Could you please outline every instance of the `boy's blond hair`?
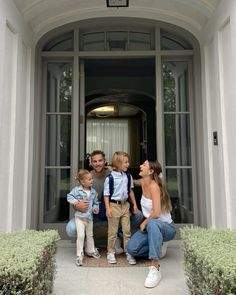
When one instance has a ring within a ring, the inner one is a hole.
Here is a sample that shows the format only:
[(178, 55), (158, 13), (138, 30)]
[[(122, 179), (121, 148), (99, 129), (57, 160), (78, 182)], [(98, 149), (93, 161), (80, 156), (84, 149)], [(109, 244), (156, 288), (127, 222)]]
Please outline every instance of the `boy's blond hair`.
[(82, 181), (83, 179), (86, 175), (90, 175), (91, 174), (88, 170), (84, 169), (80, 169), (77, 174), (75, 178), (75, 180), (76, 180), (80, 183), (81, 183), (81, 179)]
[(125, 157), (127, 157), (129, 160), (129, 156), (126, 152), (120, 151), (118, 151), (114, 153), (112, 157), (112, 165), (114, 169), (119, 169), (120, 166), (123, 162)]

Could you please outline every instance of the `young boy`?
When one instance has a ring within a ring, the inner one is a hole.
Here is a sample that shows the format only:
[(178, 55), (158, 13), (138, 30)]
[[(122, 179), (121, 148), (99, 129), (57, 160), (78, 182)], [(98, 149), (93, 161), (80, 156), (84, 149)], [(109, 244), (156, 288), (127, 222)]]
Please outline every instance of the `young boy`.
[(113, 178), (114, 186), (112, 194), (110, 191), (109, 181), (109, 177), (105, 178), (104, 189), (104, 199), (106, 210), (106, 214), (108, 221), (108, 234), (107, 257), (108, 263), (116, 263), (115, 252), (115, 242), (116, 242), (119, 225), (120, 222), (123, 234), (123, 238), (124, 250), (126, 254), (128, 263), (131, 264), (136, 264), (135, 259), (131, 255), (127, 253), (127, 247), (128, 241), (131, 235), (130, 226), (130, 204), (128, 201), (129, 195), (133, 206), (133, 211), (135, 215), (138, 210), (134, 194), (132, 190), (133, 185), (133, 181), (131, 176), (131, 186), (128, 192), (128, 178), (126, 173), (129, 165), (129, 158), (128, 154), (124, 152), (118, 151), (113, 154), (112, 161), (113, 171), (110, 173)]
[(67, 196), (67, 201), (74, 205), (82, 200), (88, 200), (89, 203), (88, 210), (84, 212), (76, 211), (75, 214), (75, 219), (77, 234), (77, 251), (76, 266), (83, 266), (84, 250), (83, 252), (85, 236), (86, 236), (86, 245), (85, 250), (86, 248), (87, 255), (96, 258), (100, 258), (100, 255), (94, 244), (93, 233), (93, 213), (98, 215), (99, 211), (99, 204), (97, 196), (98, 196), (97, 192), (92, 188), (93, 179), (91, 173), (85, 169), (81, 169), (78, 173), (76, 179), (81, 184), (73, 188), (71, 192)]

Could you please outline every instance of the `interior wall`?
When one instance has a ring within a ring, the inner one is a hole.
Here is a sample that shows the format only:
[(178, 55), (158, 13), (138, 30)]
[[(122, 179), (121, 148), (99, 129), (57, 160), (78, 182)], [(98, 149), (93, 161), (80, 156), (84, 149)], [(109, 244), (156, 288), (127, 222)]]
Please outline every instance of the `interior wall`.
[(22, 18), (11, 1), (0, 1), (0, 8), (0, 83), (1, 87), (0, 104), (0, 132), (1, 136), (0, 155), (0, 185), (1, 189), (0, 200), (0, 231), (11, 231), (28, 227), (29, 223), (28, 217), (30, 212), (30, 196), (29, 192), (31, 184), (31, 180), (29, 171), (30, 151), (29, 145), (30, 139), (30, 129), (32, 125), (30, 121), (30, 86), (34, 87), (30, 80), (31, 52), (30, 48), (33, 40), (32, 33), (26, 26)]

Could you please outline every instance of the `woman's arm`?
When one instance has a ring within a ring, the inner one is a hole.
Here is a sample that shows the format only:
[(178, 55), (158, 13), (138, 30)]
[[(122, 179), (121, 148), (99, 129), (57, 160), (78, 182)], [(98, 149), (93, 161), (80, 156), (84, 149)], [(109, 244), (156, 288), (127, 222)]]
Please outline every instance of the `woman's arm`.
[(134, 186), (141, 186), (142, 184), (142, 179), (133, 179), (133, 182)]

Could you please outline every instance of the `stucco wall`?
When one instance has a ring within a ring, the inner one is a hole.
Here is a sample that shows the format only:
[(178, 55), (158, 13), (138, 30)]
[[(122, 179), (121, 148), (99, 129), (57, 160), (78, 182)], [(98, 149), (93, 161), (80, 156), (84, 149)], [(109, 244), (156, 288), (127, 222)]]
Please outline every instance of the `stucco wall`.
[(32, 79), (32, 58), (31, 49), (33, 42), (32, 33), (23, 22), (22, 18), (11, 1), (0, 1), (0, 85), (1, 89), (0, 102), (0, 132), (1, 136), (0, 153), (0, 185), (1, 189), (0, 200), (0, 231), (10, 231), (25, 228), (29, 226), (30, 200), (29, 194), (31, 181), (30, 172), (31, 168), (29, 163), (32, 153), (31, 149), (32, 143), (30, 140), (32, 120), (30, 112), (31, 104), (31, 95), (30, 84), (33, 88)]
[[(234, 80), (234, 69), (236, 65), (236, 43), (234, 39), (236, 31), (236, 5), (235, 1), (222, 1), (215, 14), (204, 30), (204, 47), (205, 73), (206, 80), (204, 81), (206, 93), (205, 109), (207, 120), (207, 130), (206, 139), (208, 156), (208, 160), (206, 164), (206, 174), (208, 191), (207, 195), (208, 209), (208, 225), (218, 228), (236, 228), (236, 219), (233, 211), (236, 206), (235, 196), (236, 192), (235, 171), (236, 157), (235, 153), (236, 149), (236, 139), (235, 134), (236, 118), (235, 113), (236, 107), (235, 92), (236, 88)], [(218, 146), (213, 145), (213, 132), (218, 131)]]

